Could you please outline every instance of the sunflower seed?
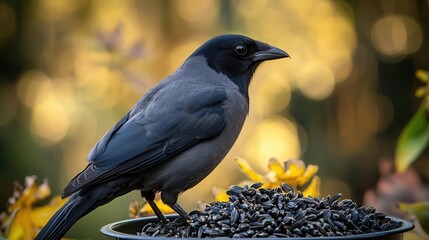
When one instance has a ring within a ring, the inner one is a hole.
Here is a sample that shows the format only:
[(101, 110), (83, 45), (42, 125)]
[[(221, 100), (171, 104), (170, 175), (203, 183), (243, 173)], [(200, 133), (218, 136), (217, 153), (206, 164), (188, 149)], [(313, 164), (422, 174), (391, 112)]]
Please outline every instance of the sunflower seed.
[(255, 183), (251, 185), (239, 186), (233, 186), (226, 192), (229, 196), (229, 202), (216, 202), (206, 205), (205, 212), (195, 210), (189, 213), (193, 222), (189, 223), (182, 218), (178, 218), (166, 224), (160, 223), (150, 223), (143, 226), (142, 231), (137, 234), (142, 236), (188, 238), (216, 237), (223, 238), (278, 237), (295, 237), (342, 236), (389, 230), (400, 227), (402, 223), (388, 218), (384, 213), (378, 212), (372, 207), (357, 206), (351, 199), (340, 200), (341, 194), (339, 193), (331, 197), (320, 198), (314, 197), (304, 197), (301, 192), (294, 193), (292, 188), (286, 184), (282, 184), (280, 188), (271, 189), (261, 188), (263, 183)]

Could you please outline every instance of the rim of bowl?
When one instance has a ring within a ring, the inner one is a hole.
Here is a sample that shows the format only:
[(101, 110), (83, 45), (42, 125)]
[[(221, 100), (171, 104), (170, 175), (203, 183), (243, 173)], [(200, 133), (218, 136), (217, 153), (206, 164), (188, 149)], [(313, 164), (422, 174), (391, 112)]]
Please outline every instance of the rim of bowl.
[[(396, 234), (401, 234), (408, 231), (412, 230), (414, 228), (414, 224), (406, 220), (401, 219), (389, 216), (385, 216), (393, 220), (402, 222), (402, 226), (398, 228), (389, 230), (370, 233), (342, 236), (304, 237), (292, 238), (295, 240), (316, 240), (320, 239), (325, 240), (360, 239), (371, 238), (375, 239), (378, 237), (386, 236)], [(104, 226), (99, 230), (105, 235), (119, 239), (128, 239), (132, 240), (136, 239), (160, 239), (164, 238), (173, 239), (179, 239), (181, 238), (167, 237), (160, 237), (142, 236), (116, 231), (115, 227), (129, 223), (133, 223), (143, 221), (158, 221), (158, 218), (155, 216), (151, 216), (147, 217), (139, 218), (123, 220), (111, 223)], [(178, 217), (178, 214), (169, 214), (164, 216), (168, 219), (174, 219)], [(240, 238), (243, 239), (252, 239), (250, 238)], [(264, 239), (273, 239), (268, 237)]]

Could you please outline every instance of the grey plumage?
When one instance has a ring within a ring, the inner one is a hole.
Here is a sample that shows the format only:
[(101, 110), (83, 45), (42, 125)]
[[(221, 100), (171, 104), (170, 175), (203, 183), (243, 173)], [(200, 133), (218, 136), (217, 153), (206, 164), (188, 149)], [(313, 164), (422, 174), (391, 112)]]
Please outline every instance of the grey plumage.
[(119, 196), (136, 189), (141, 190), (142, 196), (146, 198), (160, 220), (166, 221), (152, 199), (156, 192), (161, 192), (161, 199), (183, 217), (189, 219), (188, 215), (176, 202), (179, 194), (194, 186), (204, 178), (218, 165), (228, 152), (239, 135), (249, 109), (248, 87), (253, 74), (261, 61), (289, 56), (281, 50), (240, 35), (221, 35), (210, 40), (204, 44), (191, 55), (178, 70), (147, 92), (137, 103), (95, 146), (88, 155), (89, 165), (66, 186), (62, 194), (63, 197), (71, 196), (70, 200), (54, 216), (35, 239), (59, 239), (77, 220), (97, 207), (106, 203)]

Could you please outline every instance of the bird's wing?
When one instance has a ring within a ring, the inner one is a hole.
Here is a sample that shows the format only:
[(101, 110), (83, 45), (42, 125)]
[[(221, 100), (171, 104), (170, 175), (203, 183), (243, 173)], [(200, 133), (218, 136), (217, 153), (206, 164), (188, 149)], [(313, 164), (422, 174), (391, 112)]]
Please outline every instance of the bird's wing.
[(67, 196), (74, 192), (93, 184), (106, 181), (122, 175), (137, 172), (159, 164), (168, 159), (177, 155), (201, 141), (214, 137), (222, 131), (226, 124), (223, 112), (223, 104), (227, 97), (225, 89), (221, 87), (212, 87), (190, 97), (180, 103), (173, 103), (174, 107), (169, 108), (162, 105), (167, 103), (153, 101), (147, 105), (145, 109), (136, 114), (127, 114), (105, 135), (91, 152), (89, 156), (90, 164), (65, 187), (62, 196)]

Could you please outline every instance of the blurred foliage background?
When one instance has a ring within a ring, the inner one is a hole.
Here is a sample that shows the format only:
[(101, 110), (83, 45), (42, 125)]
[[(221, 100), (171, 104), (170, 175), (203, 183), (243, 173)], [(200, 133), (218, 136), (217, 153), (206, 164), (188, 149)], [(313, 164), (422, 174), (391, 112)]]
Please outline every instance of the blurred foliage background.
[[(281, 159), (298, 158), (319, 166), (319, 175), (322, 180), (322, 195), (342, 192), (344, 196), (362, 203), (365, 190), (374, 188), (380, 175), (379, 166), (381, 159), (393, 159), (398, 135), (419, 105), (419, 100), (414, 97), (414, 91), (421, 85), (413, 73), (418, 69), (429, 69), (429, 0), (328, 1), (234, 0), (115, 1), (51, 0), (27, 1), (0, 0), (0, 211), (6, 208), (7, 198), (11, 195), (13, 180), (23, 181), (26, 175), (36, 175), (40, 178), (48, 178), (54, 194), (59, 193), (64, 185), (86, 165), (86, 155), (92, 147), (115, 122), (120, 119), (149, 88), (171, 73), (201, 44), (213, 36), (225, 33), (237, 33), (246, 35), (284, 49), (293, 59), (264, 63), (255, 74), (251, 88), (251, 111), (241, 135), (229, 155), (211, 175), (196, 187), (183, 194), (179, 200), (187, 210), (195, 209), (197, 200), (212, 201), (211, 188), (215, 186), (225, 187), (245, 178), (231, 159), (236, 156), (244, 157), (263, 173), (270, 157)], [(132, 199), (141, 199), (136, 191), (98, 209), (77, 223), (68, 234), (72, 237), (101, 239), (98, 228), (105, 224), (128, 217), (128, 206)], [(429, 178), (427, 150), (413, 165), (421, 181), (426, 182)]]

